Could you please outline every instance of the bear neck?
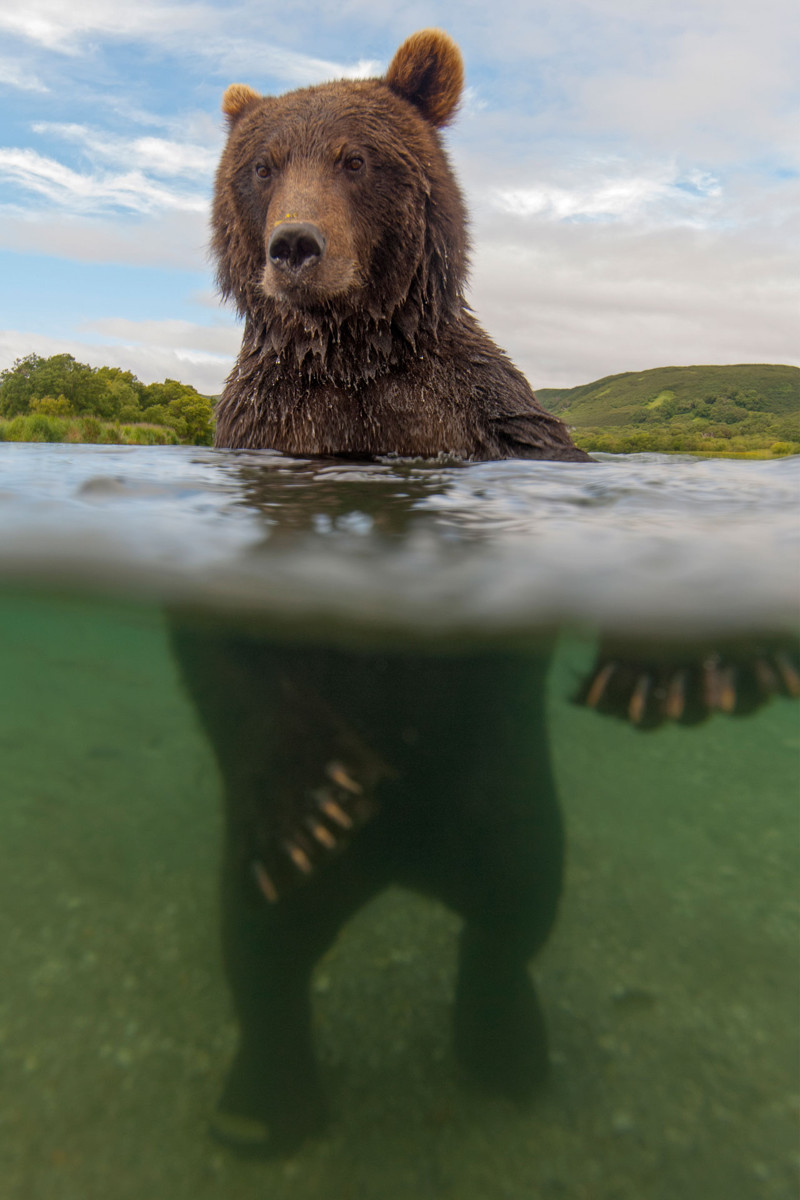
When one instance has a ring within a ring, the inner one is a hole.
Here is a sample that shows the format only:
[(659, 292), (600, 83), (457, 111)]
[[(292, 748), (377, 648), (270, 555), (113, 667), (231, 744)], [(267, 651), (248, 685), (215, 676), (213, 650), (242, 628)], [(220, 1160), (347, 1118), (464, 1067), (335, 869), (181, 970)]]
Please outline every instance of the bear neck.
[(331, 384), (338, 387), (351, 388), (397, 370), (436, 347), (443, 324), (457, 320), (465, 308), (461, 289), (425, 270), (417, 272), (406, 296), (393, 304), (380, 303), (377, 298), (331, 300), (314, 309), (298, 310), (269, 297), (249, 298), (239, 367), (247, 362), (251, 370), (258, 363), (259, 375), (266, 371), (275, 383), (280, 379), (297, 384)]

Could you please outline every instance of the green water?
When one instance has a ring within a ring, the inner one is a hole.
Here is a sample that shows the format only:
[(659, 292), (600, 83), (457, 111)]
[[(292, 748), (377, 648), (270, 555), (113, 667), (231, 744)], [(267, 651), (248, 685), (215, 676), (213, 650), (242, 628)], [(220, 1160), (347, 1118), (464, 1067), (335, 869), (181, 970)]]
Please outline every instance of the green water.
[(554, 1076), (548, 1092), (528, 1112), (475, 1092), (461, 1082), (449, 1042), (457, 919), (434, 903), (393, 888), (358, 914), (315, 973), (314, 1004), (317, 1043), (335, 1118), (328, 1132), (286, 1161), (242, 1161), (212, 1141), (206, 1130), (234, 1047), (236, 1033), (219, 957), (217, 879), (222, 823), (217, 769), (170, 656), (165, 619), (157, 609), (32, 595), (6, 595), (0, 602), (0, 736), (1, 756), (0, 941), (0, 1194), (4, 1200), (329, 1200), (532, 1200), (793, 1200), (797, 1195), (798, 1137), (797, 706), (779, 698), (750, 718), (715, 717), (701, 726), (644, 733), (566, 702), (593, 653), (590, 641), (562, 640), (550, 678), (548, 704), (553, 754), (568, 833), (567, 879), (558, 926), (534, 968), (550, 1029)]

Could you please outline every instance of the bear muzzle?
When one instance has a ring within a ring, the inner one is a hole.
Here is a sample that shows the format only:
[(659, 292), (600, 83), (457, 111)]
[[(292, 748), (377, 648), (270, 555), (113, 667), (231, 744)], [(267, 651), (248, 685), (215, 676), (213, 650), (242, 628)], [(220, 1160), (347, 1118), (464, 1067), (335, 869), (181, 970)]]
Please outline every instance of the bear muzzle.
[(267, 250), (270, 263), (276, 270), (289, 279), (300, 282), (300, 277), (313, 270), (323, 259), (326, 247), (326, 237), (316, 224), (306, 221), (280, 223), (274, 230), (269, 239)]

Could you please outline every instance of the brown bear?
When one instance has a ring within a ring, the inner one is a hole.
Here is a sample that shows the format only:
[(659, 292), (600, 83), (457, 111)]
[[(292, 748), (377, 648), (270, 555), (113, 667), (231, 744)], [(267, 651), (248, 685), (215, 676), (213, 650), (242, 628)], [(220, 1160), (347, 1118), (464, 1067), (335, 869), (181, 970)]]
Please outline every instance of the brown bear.
[[(349, 916), (389, 883), (399, 883), (436, 897), (463, 916), (454, 1020), (456, 1056), (472, 1078), (494, 1091), (524, 1100), (547, 1073), (545, 1025), (527, 965), (554, 922), (561, 885), (564, 834), (548, 758), (543, 685), (547, 654), (465, 649), (457, 653), (345, 647), (247, 633), (231, 622), (197, 626), (176, 614), (171, 635), (183, 676), (216, 753), (225, 789), (226, 831), (222, 893), (224, 962), (240, 1028), (240, 1042), (213, 1125), (217, 1135), (247, 1153), (285, 1152), (324, 1123), (325, 1105), (312, 1043), (309, 1002), (310, 973)], [(233, 297), (246, 321), (241, 353), (218, 405), (216, 445), (221, 447), (269, 448), (294, 454), (369, 457), (379, 455), (586, 460), (560, 421), (540, 407), (526, 381), (475, 321), (464, 300), (467, 252), (464, 204), (436, 131), (454, 115), (464, 79), (459, 50), (444, 33), (428, 30), (402, 44), (383, 79), (336, 82), (269, 98), (236, 84), (223, 97), (231, 132), (217, 174), (212, 239), (222, 293)]]
[(440, 30), (415, 33), (397, 50), (384, 79), (332, 82), (276, 97), (259, 95), (241, 83), (228, 88), (222, 103), (231, 128), (217, 174), (213, 212), (213, 247), (222, 294), (233, 298), (245, 322), (242, 348), (217, 407), (216, 446), (270, 448), (298, 455), (394, 455), (430, 457), (445, 453), (467, 460), (514, 458), (585, 461), (589, 456), (574, 446), (562, 422), (539, 406), (526, 380), (476, 322), (464, 299), (468, 250), (464, 203), (437, 131), (454, 116), (462, 90), (463, 70), (459, 48)]

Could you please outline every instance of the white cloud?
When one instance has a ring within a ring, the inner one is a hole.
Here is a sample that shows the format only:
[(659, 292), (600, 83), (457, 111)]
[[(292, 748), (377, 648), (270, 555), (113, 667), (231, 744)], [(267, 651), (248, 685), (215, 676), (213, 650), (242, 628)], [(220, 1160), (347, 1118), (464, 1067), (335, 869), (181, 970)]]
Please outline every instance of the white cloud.
[(51, 50), (77, 55), (86, 50), (87, 39), (103, 37), (152, 40), (154, 33), (162, 37), (177, 32), (199, 32), (214, 20), (214, 8), (208, 5), (163, 3), (159, 0), (137, 0), (137, 4), (110, 4), (105, 0), (73, 0), (67, 5), (61, 0), (29, 0), (23, 5), (9, 5), (0, 10), (0, 29)]
[(473, 217), (472, 303), (485, 326), (538, 386), (573, 386), (612, 373), (661, 365), (755, 361), (800, 364), (796, 327), (800, 301), (800, 282), (796, 270), (800, 181), (766, 177), (750, 170), (720, 172), (646, 156), (547, 155), (550, 146), (531, 138), (529, 155), (522, 162), (491, 141), (492, 158), (477, 152), (474, 143), (458, 147), (457, 162)]
[(210, 308), (215, 310), (219, 310), (221, 306), (219, 296), (211, 288), (194, 291), (189, 298), (191, 302), (204, 308)]
[(53, 122), (37, 122), (32, 127), (35, 132), (53, 134), (67, 141), (75, 143), (93, 160), (163, 176), (197, 176), (209, 182), (217, 163), (222, 145), (222, 135), (218, 131), (209, 145), (149, 136), (135, 138), (116, 136), (82, 124)]
[(537, 386), (571, 387), (613, 373), (657, 366), (699, 363), (776, 362), (800, 365), (796, 316), (800, 303), (800, 285), (791, 262), (782, 251), (784, 240), (780, 229), (758, 238), (748, 228), (719, 231), (688, 228), (656, 229), (605, 224), (558, 224), (516, 219), (499, 228), (495, 220), (481, 220), (475, 231), (471, 296), (478, 318)]
[(65, 211), (6, 214), (0, 222), (0, 248), (45, 256), (50, 255), (79, 262), (110, 263), (196, 271), (208, 263), (207, 245), (208, 241), (207, 212), (163, 210), (142, 216), (127, 213), (123, 216), (77, 214)]
[[(251, 71), (256, 78), (270, 76), (286, 81), (287, 85), (298, 86), (341, 77), (365, 77), (376, 73), (381, 65), (374, 60), (362, 59), (343, 63), (310, 55), (274, 41), (275, 17), (265, 6), (170, 3), (159, 0), (142, 0), (130, 5), (109, 4), (107, 0), (73, 0), (68, 6), (61, 0), (30, 0), (23, 6), (0, 9), (0, 29), (50, 51), (76, 56), (86, 53), (96, 40), (109, 39), (139, 42), (186, 55), (200, 56), (212, 62), (215, 75), (232, 71)], [(248, 30), (243, 34), (230, 32), (241, 28)], [(316, 6), (308, 15), (317, 16)]]
[(95, 366), (110, 365), (131, 371), (145, 383), (162, 381), (166, 378), (175, 378), (191, 384), (204, 394), (218, 394), (233, 363), (233, 355), (215, 354), (194, 348), (181, 346), (171, 347), (165, 342), (99, 343), (89, 337), (52, 337), (28, 331), (0, 329), (0, 370), (7, 368), (18, 358), (34, 352), (44, 356), (69, 352), (79, 361)]
[(701, 219), (707, 221), (717, 214), (717, 206), (708, 204), (709, 199), (720, 197), (721, 189), (712, 176), (693, 171), (685, 180), (679, 177), (673, 168), (666, 167), (651, 174), (622, 175), (610, 178), (595, 178), (589, 168), (582, 173), (590, 177), (569, 187), (547, 184), (493, 189), (492, 201), (501, 211), (526, 216), (537, 216), (547, 220), (606, 219), (636, 220), (644, 218), (661, 223), (695, 223)]
[(778, 153), (798, 163), (796, 132), (800, 118), (796, 68), (799, 51), (796, 14), (791, 5), (773, 0), (762, 5), (718, 10), (701, 6), (681, 23), (668, 7), (670, 25), (662, 41), (657, 38), (657, 19), (647, 25), (647, 50), (604, 61), (601, 54), (595, 68), (577, 75), (570, 83), (571, 110), (577, 127), (589, 132), (614, 130), (653, 147), (680, 145), (683, 155), (713, 157), (722, 161), (763, 154), (766, 137), (769, 153)]
[(361, 58), (355, 62), (343, 62), (314, 57), (273, 41), (270, 29), (246, 38), (228, 33), (233, 24), (229, 22), (211, 44), (204, 41), (193, 47), (195, 53), (204, 55), (213, 60), (212, 68), (215, 75), (235, 79), (247, 76), (254, 86), (259, 86), (258, 80), (275, 79), (282, 81), (287, 88), (303, 87), (340, 78), (366, 78), (382, 73), (382, 64), (375, 60)]
[(17, 60), (3, 57), (0, 61), (0, 83), (20, 90), (45, 93), (50, 89), (27, 66)]
[(188, 321), (177, 319), (137, 321), (122, 317), (107, 317), (83, 322), (79, 330), (124, 343), (166, 348), (190, 357), (194, 355), (200, 361), (205, 359), (228, 362), (237, 355), (241, 338), (241, 329), (231, 323), (214, 326), (198, 325)]
[(44, 197), (49, 203), (73, 212), (101, 212), (116, 208), (141, 213), (150, 213), (165, 209), (175, 209), (188, 212), (205, 212), (208, 208), (208, 197), (196, 193), (171, 189), (152, 181), (140, 170), (130, 170), (119, 173), (82, 173), (65, 166), (56, 160), (42, 155), (31, 149), (0, 149), (0, 175), (20, 187)]

